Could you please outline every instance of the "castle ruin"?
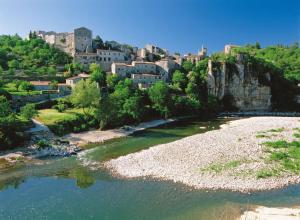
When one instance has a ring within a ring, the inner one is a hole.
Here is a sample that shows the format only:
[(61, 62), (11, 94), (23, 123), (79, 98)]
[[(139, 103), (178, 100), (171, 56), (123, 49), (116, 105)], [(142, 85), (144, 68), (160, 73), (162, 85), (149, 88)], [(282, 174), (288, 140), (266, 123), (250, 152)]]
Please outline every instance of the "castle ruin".
[(73, 56), (78, 52), (82, 52), (91, 51), (92, 49), (92, 31), (84, 27), (81, 27), (76, 29), (75, 28), (73, 32), (67, 32), (57, 33), (52, 31), (48, 32), (42, 31), (36, 31), (37, 36), (41, 38), (46, 41), (46, 42), (63, 51)]

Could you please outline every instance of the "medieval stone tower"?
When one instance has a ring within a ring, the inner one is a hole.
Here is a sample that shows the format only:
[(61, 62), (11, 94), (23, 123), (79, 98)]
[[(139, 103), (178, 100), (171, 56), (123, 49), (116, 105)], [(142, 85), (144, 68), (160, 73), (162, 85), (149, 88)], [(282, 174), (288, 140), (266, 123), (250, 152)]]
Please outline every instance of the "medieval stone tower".
[(92, 31), (84, 27), (79, 27), (81, 28), (74, 29), (74, 46), (75, 52), (86, 52), (87, 50), (88, 49), (92, 47)]

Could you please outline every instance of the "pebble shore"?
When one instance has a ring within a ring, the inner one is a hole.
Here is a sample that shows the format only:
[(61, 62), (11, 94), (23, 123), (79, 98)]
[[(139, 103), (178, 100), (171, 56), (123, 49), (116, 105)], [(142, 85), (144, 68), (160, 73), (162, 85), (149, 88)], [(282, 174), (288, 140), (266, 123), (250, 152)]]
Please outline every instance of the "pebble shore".
[[(295, 139), (293, 136), (294, 132), (293, 128), (300, 128), (300, 117), (253, 117), (235, 120), (223, 125), (221, 129), (195, 135), (181, 139), (177, 141), (152, 147), (152, 148), (117, 158), (106, 162), (105, 166), (111, 170), (115, 175), (126, 178), (133, 178), (146, 177), (164, 180), (171, 180), (175, 182), (179, 182), (197, 189), (203, 189), (216, 190), (220, 189), (244, 192), (267, 190), (284, 187), (290, 184), (300, 183), (300, 176), (289, 173), (284, 173), (279, 176), (275, 176), (266, 178), (257, 178), (257, 172), (262, 169), (273, 167), (273, 164), (266, 162), (266, 153), (262, 144), (264, 141), (273, 141), (283, 139), (291, 141)], [(213, 164), (230, 164), (232, 161), (238, 164), (233, 167), (225, 168), (218, 172), (209, 171)], [(260, 132), (279, 128), (285, 128), (282, 132), (275, 133), (267, 138), (258, 138), (257, 135)]]

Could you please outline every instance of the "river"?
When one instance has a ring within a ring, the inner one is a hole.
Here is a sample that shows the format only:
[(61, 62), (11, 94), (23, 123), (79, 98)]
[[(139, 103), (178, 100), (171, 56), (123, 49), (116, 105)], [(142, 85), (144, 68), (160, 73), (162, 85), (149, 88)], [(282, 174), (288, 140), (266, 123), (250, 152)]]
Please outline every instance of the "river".
[(101, 167), (101, 162), (108, 159), (145, 149), (158, 144), (170, 142), (187, 136), (213, 129), (218, 129), (225, 120), (217, 120), (205, 122), (194, 121), (178, 122), (146, 130), (127, 137), (107, 142), (103, 144), (89, 146), (90, 149), (81, 153), (79, 157), (74, 156), (65, 158), (45, 158), (31, 163), (0, 172), (0, 219), (49, 219), (53, 220), (66, 219), (133, 219), (234, 219), (245, 210), (251, 209), (254, 205), (275, 206), (291, 206), (300, 204), (300, 186), (297, 185), (278, 190), (248, 194), (221, 191), (209, 192), (198, 190), (193, 190), (180, 184), (163, 181), (156, 181), (148, 179), (139, 179), (129, 180), (113, 177), (108, 171)]

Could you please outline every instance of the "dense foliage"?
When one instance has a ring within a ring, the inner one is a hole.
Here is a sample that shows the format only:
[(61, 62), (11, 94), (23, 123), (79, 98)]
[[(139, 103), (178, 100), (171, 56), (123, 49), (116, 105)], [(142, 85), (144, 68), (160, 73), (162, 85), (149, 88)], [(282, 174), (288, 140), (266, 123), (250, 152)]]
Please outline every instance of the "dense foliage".
[(286, 79), (294, 81), (300, 82), (300, 51), (299, 44), (295, 43), (290, 46), (276, 45), (278, 46), (269, 46), (261, 49), (258, 43), (255, 45), (247, 45), (244, 47), (233, 49), (237, 52), (247, 53), (259, 59), (263, 59), (265, 61), (272, 64), (276, 67), (282, 70)]
[(184, 69), (178, 70), (174, 73), (171, 85), (160, 80), (148, 89), (141, 90), (136, 87), (130, 79), (122, 79), (115, 75), (106, 75), (98, 64), (91, 64), (89, 69), (90, 79), (77, 83), (70, 97), (70, 104), (65, 100), (60, 100), (53, 108), (62, 113), (74, 108), (79, 109), (83, 109), (83, 115), (77, 114), (78, 116), (59, 121), (49, 127), (56, 133), (61, 134), (72, 131), (74, 132), (87, 129), (90, 127), (109, 128), (123, 125), (129, 123), (135, 123), (161, 117), (165, 118), (190, 115), (199, 116), (204, 110), (213, 112), (213, 110), (218, 104), (216, 100), (212, 98), (208, 99), (205, 89), (206, 85), (205, 81), (206, 77), (207, 60), (203, 60), (196, 65), (187, 62)]
[(10, 75), (23, 74), (31, 76), (48, 75), (55, 75), (57, 71), (57, 66), (66, 64), (71, 62), (71, 58), (65, 53), (44, 42), (42, 39), (31, 37), (32, 39), (24, 40), (17, 35), (13, 36), (3, 35), (0, 38), (0, 74), (6, 74)]
[(12, 147), (16, 147), (24, 141), (24, 133), (23, 135), (24, 126), (29, 122), (24, 118), (18, 117), (12, 110), (9, 102), (5, 96), (0, 96), (0, 150), (3, 150), (8, 149)]

